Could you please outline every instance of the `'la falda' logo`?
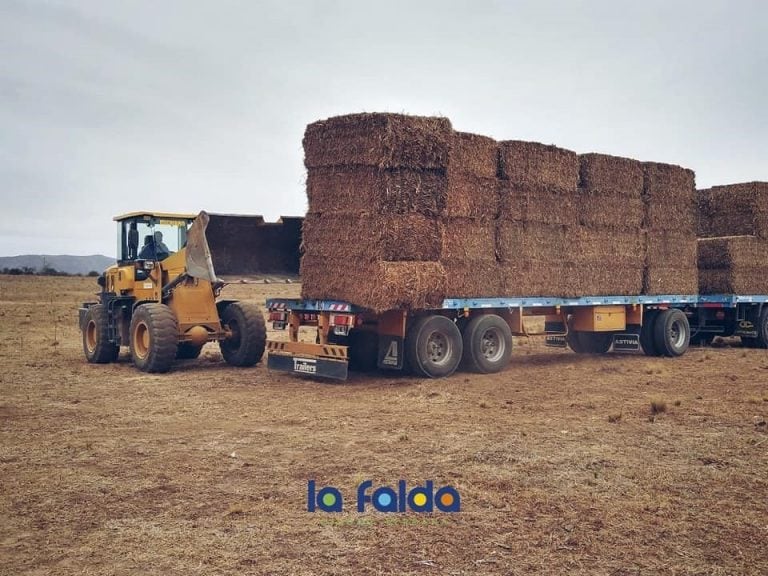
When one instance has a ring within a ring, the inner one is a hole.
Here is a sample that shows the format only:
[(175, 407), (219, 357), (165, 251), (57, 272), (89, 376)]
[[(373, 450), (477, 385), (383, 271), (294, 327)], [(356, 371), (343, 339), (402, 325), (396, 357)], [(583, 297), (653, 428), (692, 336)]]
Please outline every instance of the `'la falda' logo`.
[[(367, 480), (358, 485), (356, 492), (358, 512), (365, 512), (367, 505), (371, 505), (376, 511), (390, 513), (402, 513), (407, 511), (420, 512), (429, 512), (438, 511), (451, 513), (460, 511), (460, 496), (457, 490), (451, 486), (442, 486), (435, 491), (433, 480), (427, 480), (423, 486), (416, 486), (409, 490), (404, 480), (399, 481), (396, 489), (389, 486), (381, 486), (371, 491), (373, 484), (372, 480)], [(338, 488), (331, 486), (326, 486), (318, 489), (314, 480), (309, 480), (307, 488), (307, 509), (310, 513), (319, 510), (326, 512), (342, 512), (344, 508), (343, 496)]]

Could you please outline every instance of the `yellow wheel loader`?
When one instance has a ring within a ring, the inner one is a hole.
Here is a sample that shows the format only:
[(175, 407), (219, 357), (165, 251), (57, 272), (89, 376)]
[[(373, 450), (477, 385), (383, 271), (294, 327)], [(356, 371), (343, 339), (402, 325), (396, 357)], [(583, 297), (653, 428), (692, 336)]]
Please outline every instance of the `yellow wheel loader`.
[[(266, 341), (265, 321), (260, 309), (253, 304), (218, 298), (225, 283), (216, 276), (206, 232), (211, 217), (203, 211), (198, 215), (145, 212), (135, 212), (115, 217), (118, 227), (118, 260), (97, 279), (101, 289), (97, 302), (84, 303), (78, 312), (85, 357), (90, 363), (107, 363), (116, 361), (121, 346), (128, 346), (134, 366), (145, 372), (167, 372), (176, 360), (196, 358), (205, 343), (217, 341), (226, 362), (235, 366), (251, 366), (261, 361)], [(222, 216), (214, 227), (231, 246), (219, 249), (223, 260), (241, 254), (250, 241), (243, 232), (243, 223), (254, 222), (255, 238), (274, 235), (283, 228), (264, 223), (261, 217)], [(297, 273), (300, 223), (291, 222), (291, 232), (295, 237), (282, 249), (295, 255)], [(233, 221), (234, 235), (220, 223)]]

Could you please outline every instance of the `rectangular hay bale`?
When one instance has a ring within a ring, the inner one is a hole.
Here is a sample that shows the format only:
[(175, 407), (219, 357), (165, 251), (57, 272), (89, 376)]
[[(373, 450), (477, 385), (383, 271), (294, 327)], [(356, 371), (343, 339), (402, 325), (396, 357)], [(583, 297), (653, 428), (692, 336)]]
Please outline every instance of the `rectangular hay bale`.
[(440, 259), (443, 243), (444, 228), (440, 220), (417, 214), (383, 215), (329, 213), (309, 213), (305, 218), (302, 231), (304, 253), (311, 256), (332, 257), (352, 261), (436, 261)]
[(422, 170), (404, 169), (382, 170), (371, 167), (359, 166), (346, 168), (334, 167), (309, 169), (307, 180), (307, 193), (310, 212), (368, 212), (394, 214), (416, 212), (431, 216), (443, 214), (446, 205), (448, 189), (448, 180), (443, 170)]
[(647, 234), (647, 254), (646, 265), (654, 267), (665, 267), (669, 268), (694, 266), (697, 261), (697, 240), (693, 233), (685, 232), (657, 230), (649, 230)]
[(447, 298), (469, 298), (498, 297), (502, 292), (503, 283), (499, 264), (494, 260), (473, 260), (464, 258), (450, 259), (441, 260), (445, 270), (446, 281), (445, 290)]
[(642, 163), (632, 159), (596, 153), (579, 155), (580, 169), (580, 187), (590, 193), (606, 193), (628, 198), (641, 199), (644, 179)]
[(443, 226), (441, 260), (446, 261), (463, 260), (469, 262), (496, 262), (496, 223), (491, 220), (464, 218), (443, 219)]
[(579, 162), (578, 155), (574, 152), (554, 146), (534, 142), (514, 141), (505, 141), (500, 143), (500, 166), (502, 178), (508, 180), (514, 185), (530, 186), (558, 191), (573, 191), (577, 187), (579, 179)]
[(681, 267), (655, 266), (646, 266), (643, 285), (643, 294), (650, 295), (660, 295), (675, 294), (692, 295), (698, 293), (698, 268), (693, 266)]
[(337, 166), (366, 166), (386, 168), (443, 169), (447, 167), (452, 137), (452, 129), (449, 119), (440, 117), (425, 117), (383, 113), (364, 113), (333, 117), (307, 125), (303, 141), (306, 168)]
[(699, 237), (717, 237), (747, 235), (752, 235), (768, 239), (768, 182), (750, 182), (739, 184), (719, 186), (698, 192), (699, 220)]
[(650, 162), (643, 163), (644, 181), (643, 197), (646, 205), (646, 228), (656, 230), (673, 230), (689, 232), (695, 234), (697, 227), (697, 202), (695, 186), (695, 175), (693, 171), (674, 165)]
[(482, 177), (465, 174), (450, 174), (447, 178), (447, 185), (444, 215), (451, 217), (461, 217), (495, 219), (498, 215), (500, 194), (499, 189), (499, 181), (495, 178)]
[(447, 168), (449, 176), (467, 175), (482, 178), (497, 178), (499, 170), (499, 145), (494, 139), (480, 135), (462, 132), (453, 132)]
[(445, 270), (440, 262), (358, 262), (351, 266), (349, 262), (333, 258), (306, 256), (301, 259), (302, 299), (323, 299), (342, 300), (377, 312), (400, 308), (419, 310), (439, 307), (445, 297)]
[(578, 215), (576, 207), (577, 200), (576, 189), (570, 191), (556, 190), (544, 187), (528, 186), (523, 186), (515, 184), (510, 181), (501, 181), (500, 186), (499, 215), (502, 219), (554, 225), (576, 225), (578, 221)]
[(642, 228), (645, 217), (645, 205), (640, 194), (632, 197), (621, 192), (601, 191), (592, 191), (585, 188), (579, 188), (576, 203), (576, 208), (579, 224), (590, 227), (599, 227), (603, 226), (633, 230)]

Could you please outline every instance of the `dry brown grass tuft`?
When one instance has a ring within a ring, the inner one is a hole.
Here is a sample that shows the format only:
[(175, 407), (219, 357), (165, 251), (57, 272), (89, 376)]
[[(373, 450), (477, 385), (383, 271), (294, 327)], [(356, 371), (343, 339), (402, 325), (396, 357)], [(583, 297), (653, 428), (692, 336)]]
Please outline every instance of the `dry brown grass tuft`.
[(667, 411), (667, 405), (666, 401), (660, 398), (653, 398), (650, 402), (650, 407), (652, 415), (657, 415), (663, 413)]

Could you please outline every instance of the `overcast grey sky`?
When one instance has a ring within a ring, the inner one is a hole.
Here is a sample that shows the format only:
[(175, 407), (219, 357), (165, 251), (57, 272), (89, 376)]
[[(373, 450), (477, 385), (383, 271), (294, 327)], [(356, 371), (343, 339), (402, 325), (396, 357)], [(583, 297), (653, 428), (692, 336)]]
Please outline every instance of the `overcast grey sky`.
[(57, 253), (114, 255), (114, 214), (142, 209), (264, 214), (268, 219), (302, 214), (306, 206), (301, 141), (306, 124), (328, 116), (361, 111), (386, 111), (449, 116), (455, 128), (500, 138), (549, 142), (580, 152), (594, 151), (680, 164), (695, 170), (699, 186), (768, 178), (768, 2), (762, 0), (426, 1), (296, 1), (92, 0), (46, 1), (0, 0), (0, 254)]

